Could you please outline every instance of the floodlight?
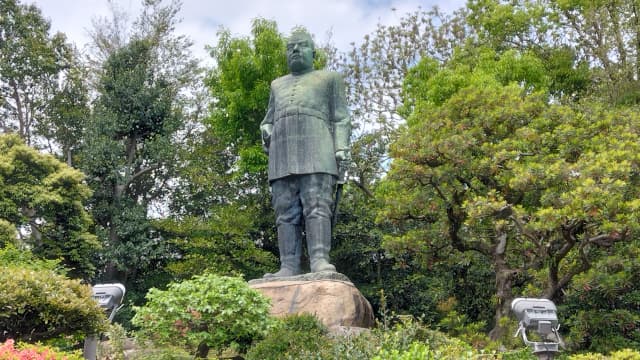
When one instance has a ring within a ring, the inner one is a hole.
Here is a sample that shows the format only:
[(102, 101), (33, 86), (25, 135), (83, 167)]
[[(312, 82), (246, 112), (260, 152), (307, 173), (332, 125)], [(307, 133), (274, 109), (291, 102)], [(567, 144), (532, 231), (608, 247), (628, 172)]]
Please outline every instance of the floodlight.
[(114, 315), (120, 307), (125, 294), (125, 286), (119, 283), (111, 283), (107, 284), (97, 284), (92, 287), (93, 294), (93, 298), (98, 301), (99, 305), (108, 313), (109, 321), (113, 320)]
[[(552, 359), (554, 354), (558, 352), (558, 345), (562, 342), (558, 333), (559, 325), (557, 315), (557, 309), (555, 305), (551, 300), (535, 298), (515, 298), (510, 305), (519, 322), (519, 327), (515, 335), (521, 334), (525, 344), (533, 348), (533, 353), (539, 356), (540, 359)], [(545, 341), (529, 341), (526, 334), (527, 329), (536, 333)]]
[[(125, 286), (119, 283), (110, 283), (106, 284), (97, 284), (92, 287), (92, 298), (97, 301), (100, 307), (107, 313), (108, 319), (111, 322), (115, 316), (116, 312), (122, 307), (122, 303), (125, 293)], [(83, 352), (84, 359), (89, 360), (97, 360), (97, 346), (99, 334), (95, 334), (85, 338)]]

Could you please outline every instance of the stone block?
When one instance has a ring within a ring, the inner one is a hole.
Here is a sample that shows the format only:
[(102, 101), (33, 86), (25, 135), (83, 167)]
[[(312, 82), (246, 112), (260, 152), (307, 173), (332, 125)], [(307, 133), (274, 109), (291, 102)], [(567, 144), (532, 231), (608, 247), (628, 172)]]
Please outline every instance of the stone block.
[(250, 286), (271, 299), (272, 303), (271, 314), (275, 316), (284, 316), (290, 314), (308, 313), (316, 316), (327, 328), (344, 327), (353, 327), (368, 328), (374, 326), (374, 319), (372, 307), (366, 299), (354, 285), (343, 274), (341, 278), (335, 275), (311, 279), (305, 278), (304, 276), (272, 279), (267, 280), (261, 279), (249, 281)]

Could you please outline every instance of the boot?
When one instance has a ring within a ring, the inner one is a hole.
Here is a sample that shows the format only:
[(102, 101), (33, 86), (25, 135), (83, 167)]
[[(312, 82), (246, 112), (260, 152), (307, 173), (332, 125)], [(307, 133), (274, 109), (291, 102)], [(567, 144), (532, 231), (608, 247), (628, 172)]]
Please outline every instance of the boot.
[(331, 224), (329, 219), (320, 218), (318, 219), (310, 219), (306, 221), (306, 229), (307, 243), (310, 259), (310, 263), (311, 272), (316, 272), (327, 271), (336, 272), (335, 266), (330, 263), (329, 257), (329, 253), (331, 246)]
[(263, 276), (263, 278), (268, 278), (294, 276), (301, 274), (301, 270), (300, 263), (302, 251), (301, 244), (301, 229), (299, 225), (283, 224), (278, 226), (278, 242), (281, 266), (279, 271), (275, 273), (268, 273)]

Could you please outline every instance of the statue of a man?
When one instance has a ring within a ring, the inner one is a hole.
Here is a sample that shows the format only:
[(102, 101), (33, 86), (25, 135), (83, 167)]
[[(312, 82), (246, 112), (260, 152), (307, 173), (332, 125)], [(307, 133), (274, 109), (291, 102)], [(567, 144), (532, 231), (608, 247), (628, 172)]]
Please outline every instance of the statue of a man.
[(272, 201), (275, 211), (281, 267), (275, 274), (267, 273), (265, 277), (281, 277), (301, 274), (302, 236), (303, 223), (309, 252), (311, 272), (336, 271), (335, 266), (330, 263), (329, 256), (331, 245), (331, 225), (334, 189), (338, 175), (338, 164), (349, 157), (349, 143), (351, 124), (344, 91), (344, 81), (338, 73), (312, 69), (315, 52), (313, 40), (306, 31), (294, 31), (287, 43), (287, 60), (290, 74), (272, 81), (267, 113), (260, 126), (264, 148), (269, 153), (268, 176), (272, 193)]

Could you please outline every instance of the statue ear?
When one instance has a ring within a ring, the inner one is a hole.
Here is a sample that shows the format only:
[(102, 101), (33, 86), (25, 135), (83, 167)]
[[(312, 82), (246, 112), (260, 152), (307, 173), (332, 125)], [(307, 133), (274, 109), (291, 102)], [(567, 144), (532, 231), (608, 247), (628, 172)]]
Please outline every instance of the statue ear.
[(313, 53), (313, 57), (315, 60), (316, 56), (316, 51), (314, 48)]

